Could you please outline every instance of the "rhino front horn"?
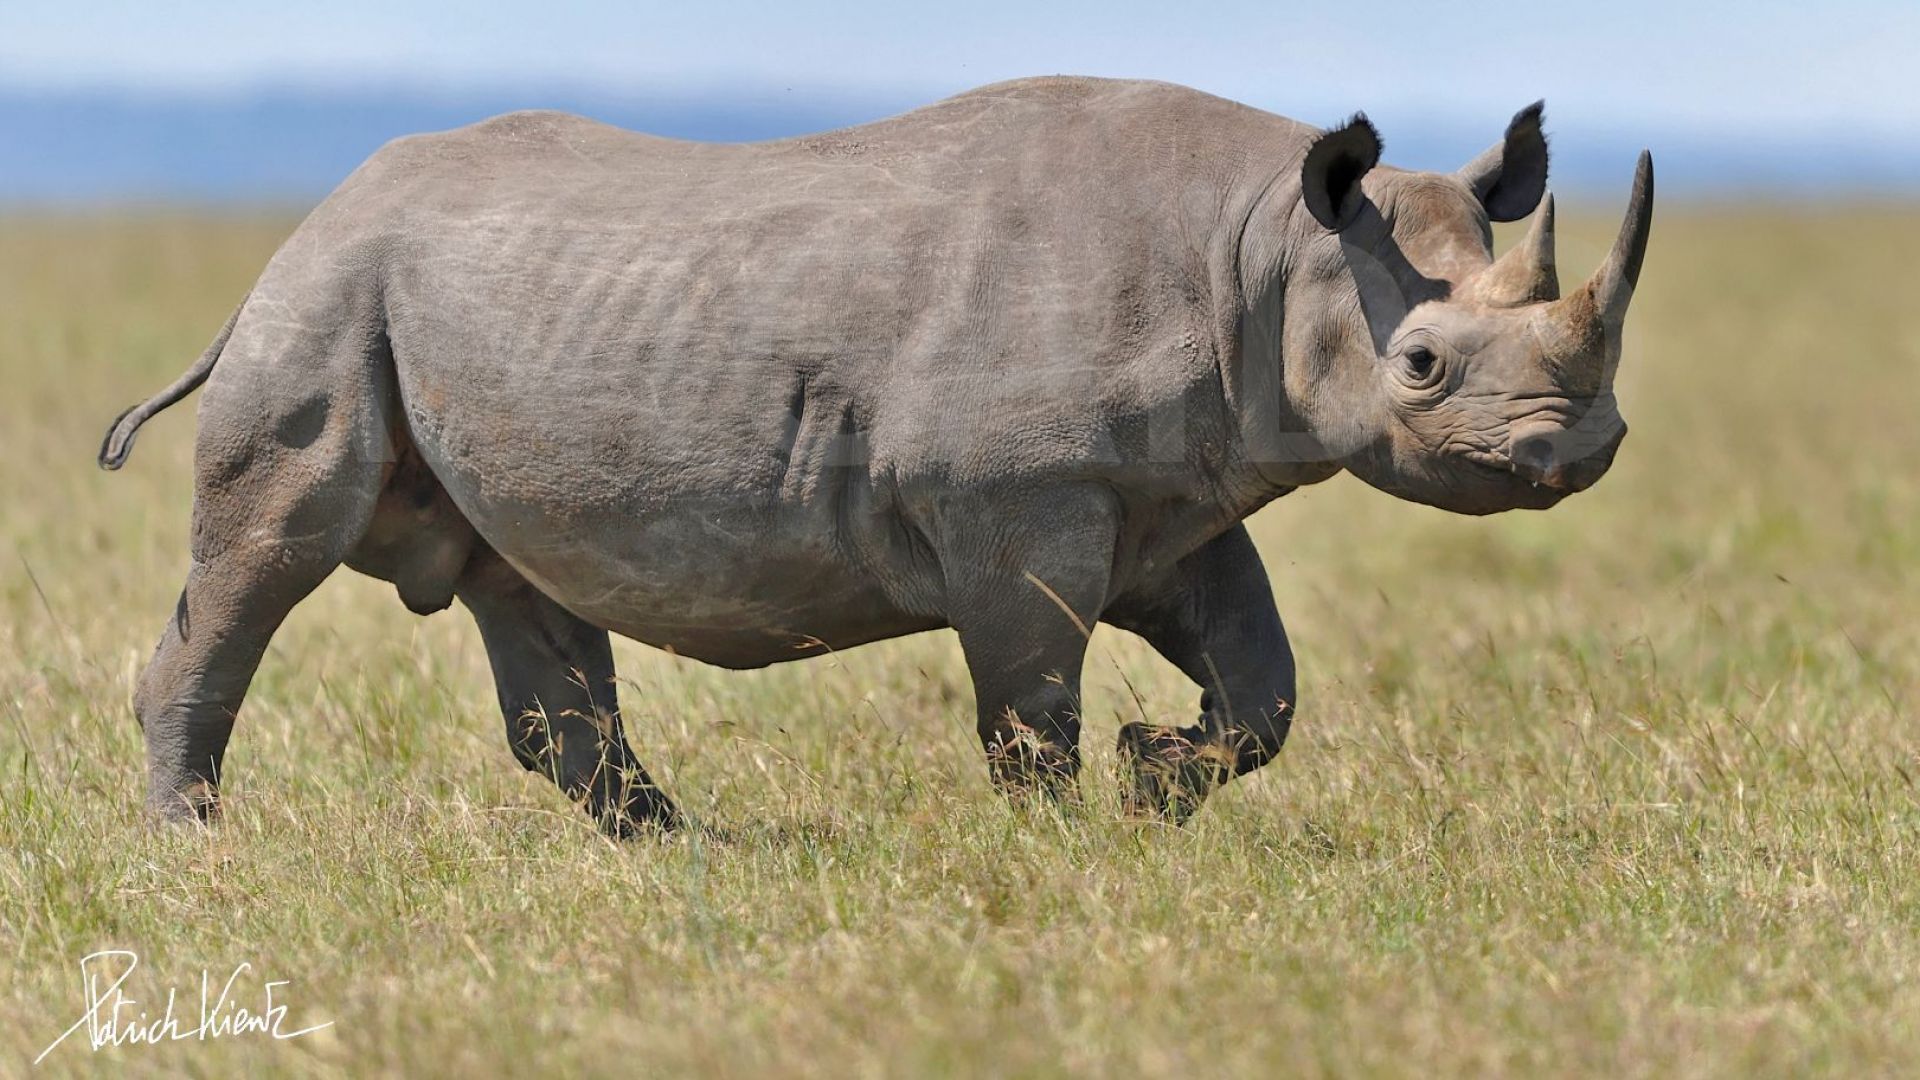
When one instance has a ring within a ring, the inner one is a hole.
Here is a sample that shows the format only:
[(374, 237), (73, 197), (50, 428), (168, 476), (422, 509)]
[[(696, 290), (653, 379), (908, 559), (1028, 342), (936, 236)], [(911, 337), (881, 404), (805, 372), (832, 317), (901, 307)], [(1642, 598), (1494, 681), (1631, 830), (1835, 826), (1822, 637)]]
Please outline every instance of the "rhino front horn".
[(1650, 152), (1643, 151), (1639, 157), (1633, 188), (1621, 230), (1607, 259), (1595, 273), (1588, 286), (1600, 313), (1609, 326), (1618, 327), (1623, 320), (1641, 271), (1650, 232), (1654, 191), (1653, 174)]

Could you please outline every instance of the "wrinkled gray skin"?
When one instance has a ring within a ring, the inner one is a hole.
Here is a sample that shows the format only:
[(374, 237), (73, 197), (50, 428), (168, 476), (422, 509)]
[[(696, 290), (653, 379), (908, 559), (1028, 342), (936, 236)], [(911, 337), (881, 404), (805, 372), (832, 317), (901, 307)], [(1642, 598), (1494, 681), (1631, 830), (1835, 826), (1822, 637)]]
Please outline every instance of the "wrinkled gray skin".
[(1603, 474), (1624, 431), (1611, 392), (1621, 318), (1644, 252), (1652, 190), (1644, 156), (1621, 242), (1592, 282), (1557, 300), (1548, 200), (1523, 245), (1493, 263), (1488, 220), (1518, 220), (1542, 204), (1547, 164), (1537, 105), (1517, 115), (1504, 141), (1455, 175), (1376, 169), (1379, 141), (1364, 117), (1330, 133), (1170, 84), (1053, 78), (994, 85), (899, 117), (819, 136), (750, 145), (676, 143), (553, 113), (524, 113), (389, 144), (298, 227), (198, 367), (114, 425), (101, 463), (120, 465), (139, 424), (202, 382), (190, 574), (134, 701), (148, 741), (152, 810), (165, 817), (207, 817), (235, 713), (270, 637), (291, 608), (341, 563), (386, 580), (421, 614), (464, 602), (486, 641), (512, 750), (617, 832), (678, 820), (623, 739), (608, 631), (725, 667), (750, 668), (939, 627), (955, 628), (976, 686), (979, 733), (998, 784), (1060, 792), (1078, 769), (1078, 683), (1088, 627), (1101, 620), (1139, 634), (1205, 690), (1194, 727), (1127, 726), (1121, 741), (1139, 807), (1184, 817), (1215, 786), (1276, 756), (1297, 704), (1294, 664), (1263, 568), (1241, 521), (1274, 498), (1347, 470), (1390, 493), (1468, 514), (1550, 506)]

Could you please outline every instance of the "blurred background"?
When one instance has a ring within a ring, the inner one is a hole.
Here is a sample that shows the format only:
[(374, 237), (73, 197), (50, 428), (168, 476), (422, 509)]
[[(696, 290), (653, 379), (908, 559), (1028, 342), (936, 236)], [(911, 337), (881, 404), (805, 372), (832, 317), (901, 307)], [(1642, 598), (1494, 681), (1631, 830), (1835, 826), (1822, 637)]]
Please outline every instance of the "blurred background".
[[(1920, 1076), (1920, 469), (1920, 265), (1920, 3), (1448, 3), (845, 3), (831, 10), (733, 3), (541, 3), (0, 0), (0, 1075), (17, 1075), (80, 1008), (73, 961), (93, 947), (138, 948), (144, 1004), (203, 968), (294, 980), (295, 1016), (337, 1020), (324, 1039), (60, 1049), (48, 1074), (122, 1064), (158, 1075), (495, 1075), (537, 1059), (553, 1074), (894, 1075), (1216, 1075), (1623, 1076)], [(618, 640), (623, 720), (651, 770), (708, 831), (616, 850), (506, 749), (483, 645), (464, 612), (414, 618), (383, 581), (337, 573), (274, 636), (228, 758), (226, 823), (209, 833), (149, 834), (139, 819), (144, 757), (128, 697), (188, 569), (195, 403), (154, 419), (124, 472), (94, 466), (104, 426), (196, 358), (303, 213), (386, 139), (540, 105), (691, 139), (760, 139), (870, 120), (1001, 78), (1057, 72), (1169, 79), (1322, 125), (1368, 111), (1394, 165), (1452, 170), (1497, 139), (1515, 109), (1547, 99), (1564, 280), (1583, 280), (1614, 239), (1637, 150), (1655, 151), (1660, 197), (1617, 390), (1632, 432), (1606, 480), (1551, 512), (1468, 519), (1394, 500), (1346, 476), (1278, 501), (1250, 520), (1300, 663), (1302, 713), (1282, 760), (1220, 793), (1187, 830), (1142, 829), (1115, 811), (1114, 739), (1122, 721), (1191, 722), (1195, 688), (1129, 634), (1097, 628), (1085, 672), (1088, 809), (1053, 820), (1012, 809), (988, 789), (958, 643), (943, 631), (755, 672), (725, 672)]]
[(936, 6), (860, 0), (828, 6), (765, 3), (445, 2), (342, 0), (310, 5), (211, 0), (182, 4), (10, 0), (0, 7), (0, 204), (167, 202), (297, 204), (316, 200), (382, 142), (400, 134), (455, 126), (515, 108), (556, 107), (664, 135), (721, 140), (762, 139), (863, 122), (1005, 77), (1060, 73), (1169, 79), (1322, 125), (1363, 109), (1382, 127), (1391, 163), (1449, 170), (1495, 139), (1513, 111), (1537, 97), (1547, 99), (1557, 190), (1607, 190), (1622, 198), (1634, 151), (1652, 145), (1659, 157), (1663, 197), (1884, 195), (1920, 191), (1920, 103), (1910, 67), (1920, 32), (1920, 5), (1896, 0), (1674, 4), (1638, 0), (1582, 5), (1441, 5), (1395, 0), (1359, 5), (1242, 0), (1193, 6), (1133, 1), (1049, 4), (1002, 0)]

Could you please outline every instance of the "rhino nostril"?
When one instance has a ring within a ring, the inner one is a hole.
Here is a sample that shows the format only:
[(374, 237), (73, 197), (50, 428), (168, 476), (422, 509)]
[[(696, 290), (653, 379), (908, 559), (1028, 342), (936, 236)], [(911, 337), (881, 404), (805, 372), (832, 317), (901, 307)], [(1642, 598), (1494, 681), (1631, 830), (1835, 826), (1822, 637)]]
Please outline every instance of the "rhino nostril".
[(1528, 473), (1543, 475), (1549, 472), (1556, 463), (1556, 447), (1554, 441), (1546, 435), (1537, 434), (1523, 437), (1513, 443), (1510, 456), (1516, 467)]

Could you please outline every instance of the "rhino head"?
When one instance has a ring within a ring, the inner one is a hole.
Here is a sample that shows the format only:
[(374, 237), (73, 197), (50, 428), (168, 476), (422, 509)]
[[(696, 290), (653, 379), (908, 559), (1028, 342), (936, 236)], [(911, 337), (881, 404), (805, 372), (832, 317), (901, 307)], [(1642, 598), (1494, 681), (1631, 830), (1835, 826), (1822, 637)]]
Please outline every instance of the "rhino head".
[[(1607, 471), (1626, 432), (1613, 392), (1624, 317), (1642, 266), (1649, 233), (1653, 191), (1650, 156), (1641, 154), (1624, 224), (1607, 260), (1583, 285), (1563, 296), (1555, 269), (1553, 200), (1546, 192), (1547, 149), (1539, 103), (1516, 114), (1502, 141), (1452, 175), (1377, 167), (1380, 139), (1363, 116), (1318, 138), (1301, 164), (1302, 205), (1314, 221), (1286, 279), (1287, 311), (1314, 313), (1285, 325), (1280, 346), (1285, 394), (1307, 431), (1330, 458), (1374, 486), (1408, 499), (1467, 514), (1546, 508), (1596, 482)], [(1496, 261), (1492, 256), (1490, 221), (1517, 221), (1533, 212), (1526, 238)]]

